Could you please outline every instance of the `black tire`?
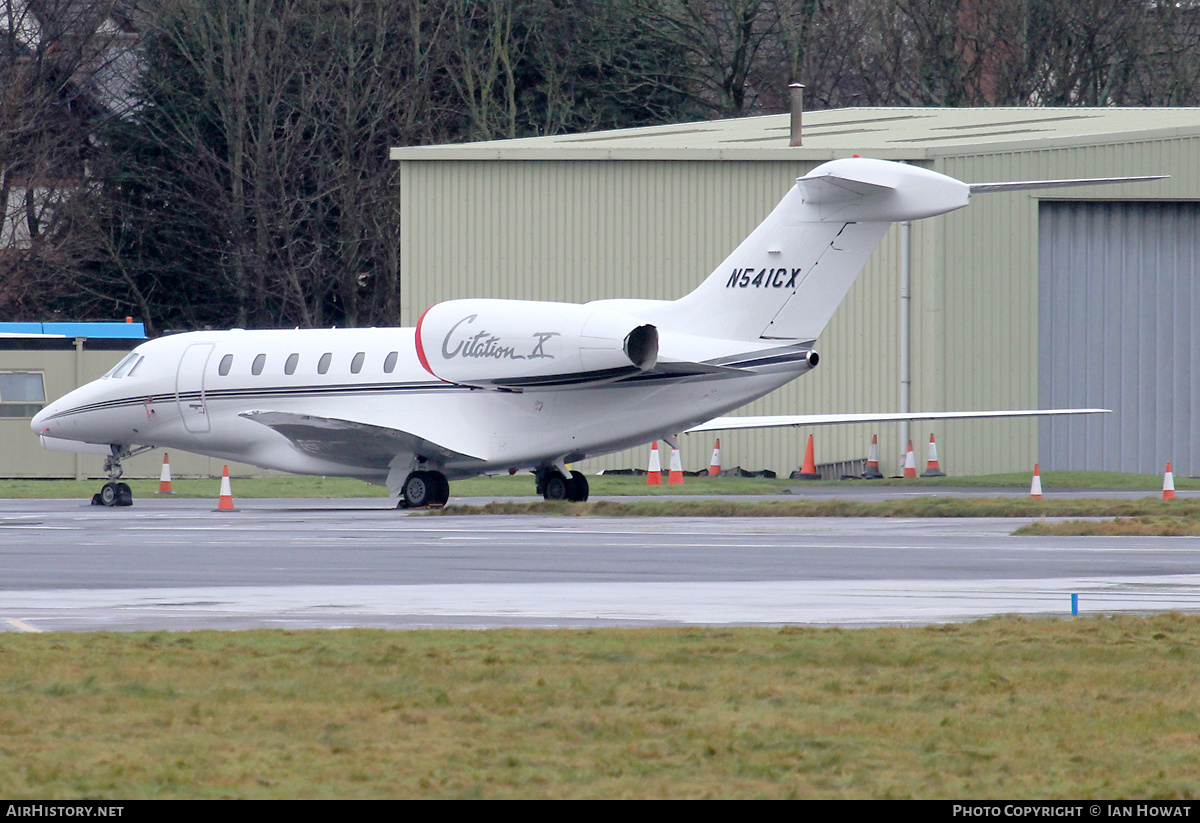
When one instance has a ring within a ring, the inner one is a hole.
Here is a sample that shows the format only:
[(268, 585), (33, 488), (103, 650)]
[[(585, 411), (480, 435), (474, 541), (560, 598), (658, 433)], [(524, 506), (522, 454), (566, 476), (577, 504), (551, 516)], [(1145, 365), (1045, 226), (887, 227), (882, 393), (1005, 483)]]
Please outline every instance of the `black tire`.
[(566, 500), (571, 492), (571, 483), (559, 473), (556, 471), (547, 476), (544, 486), (543, 496), (546, 501), (555, 501)]
[(431, 504), (434, 487), (428, 472), (424, 471), (414, 471), (406, 478), (403, 488), (403, 495), (408, 508), (423, 508)]
[(587, 502), (589, 495), (589, 484), (586, 477), (580, 471), (571, 471), (572, 481), (571, 480), (572, 492), (568, 499), (574, 502)]
[(117, 483), (117, 499), (114, 505), (125, 507), (132, 506), (132, 493), (128, 484), (122, 483)]
[(117, 506), (120, 494), (117, 483), (109, 482), (104, 485), (98, 495), (99, 500), (101, 505), (108, 507)]
[(449, 483), (445, 475), (438, 471), (429, 471), (428, 473), (430, 485), (434, 488), (431, 495), (430, 505), (437, 506), (444, 506), (448, 501), (450, 494)]

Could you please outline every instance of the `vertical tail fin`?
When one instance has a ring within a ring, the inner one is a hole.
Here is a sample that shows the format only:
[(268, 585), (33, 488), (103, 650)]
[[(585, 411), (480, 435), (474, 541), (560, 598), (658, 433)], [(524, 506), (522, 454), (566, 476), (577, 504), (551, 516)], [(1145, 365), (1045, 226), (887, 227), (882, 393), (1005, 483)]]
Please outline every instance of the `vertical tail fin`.
[(966, 183), (916, 167), (884, 161), (854, 158), (825, 163), (800, 179), (764, 221), (694, 292), (669, 305), (661, 321), (682, 327), (720, 330), (715, 336), (736, 340), (774, 339), (812, 341), (821, 333), (892, 222), (928, 217), (966, 206), (970, 192)]

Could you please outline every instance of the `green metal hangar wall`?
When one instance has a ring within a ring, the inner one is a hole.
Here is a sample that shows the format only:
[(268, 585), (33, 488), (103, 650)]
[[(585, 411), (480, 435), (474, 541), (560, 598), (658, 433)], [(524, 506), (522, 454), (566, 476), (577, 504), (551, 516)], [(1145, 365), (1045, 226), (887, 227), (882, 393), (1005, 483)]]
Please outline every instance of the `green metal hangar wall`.
[[(976, 195), (970, 208), (912, 225), (910, 249), (910, 409), (926, 411), (1081, 406), (1111, 408), (1116, 414), (1060, 421), (916, 422), (910, 428), (919, 466), (935, 433), (943, 469), (954, 474), (1069, 468), (1156, 472), (1169, 459), (1182, 474), (1200, 474), (1200, 442), (1192, 409), (1200, 406), (1200, 222), (1200, 109), (835, 109), (804, 114), (803, 145), (789, 148), (790, 120), (784, 115), (575, 135), (391, 150), (400, 172), (402, 323), (410, 326), (433, 302), (464, 297), (497, 297), (575, 302), (614, 297), (674, 299), (698, 285), (773, 207), (797, 177), (825, 161), (855, 154), (915, 164), (970, 182), (1167, 174), (1171, 179), (1151, 183)], [(896, 411), (900, 403), (900, 227), (892, 228), (816, 346), (822, 363), (814, 372), (740, 412), (747, 414)], [(862, 460), (877, 431), (885, 473), (898, 467), (902, 429), (890, 424), (730, 433), (722, 438), (724, 465), (789, 472), (800, 465), (807, 433), (815, 433), (818, 464)], [(706, 467), (713, 444), (708, 435), (683, 438), (685, 469)], [(645, 449), (586, 461), (586, 470), (645, 465)]]

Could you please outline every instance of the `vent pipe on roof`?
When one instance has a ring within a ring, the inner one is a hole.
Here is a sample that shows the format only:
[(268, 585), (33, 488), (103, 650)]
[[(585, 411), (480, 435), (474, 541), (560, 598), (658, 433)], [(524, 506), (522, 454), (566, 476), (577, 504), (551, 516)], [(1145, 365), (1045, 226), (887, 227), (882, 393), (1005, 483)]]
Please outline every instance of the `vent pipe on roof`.
[(802, 145), (803, 91), (805, 87), (801, 84), (796, 83), (789, 85), (790, 99), (790, 147), (797, 147)]

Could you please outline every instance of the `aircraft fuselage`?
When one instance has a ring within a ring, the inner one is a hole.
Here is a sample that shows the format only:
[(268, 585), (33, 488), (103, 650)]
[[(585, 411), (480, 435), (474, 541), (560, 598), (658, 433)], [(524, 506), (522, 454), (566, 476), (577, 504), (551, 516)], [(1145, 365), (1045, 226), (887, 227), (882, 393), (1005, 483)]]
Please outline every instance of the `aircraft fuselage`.
[(448, 479), (531, 468), (546, 499), (587, 500), (587, 479), (565, 465), (684, 432), (906, 419), (1097, 413), (1099, 409), (937, 412), (720, 418), (800, 376), (818, 363), (812, 348), (892, 222), (922, 219), (966, 207), (973, 191), (1003, 191), (1122, 182), (1115, 179), (970, 184), (912, 165), (849, 157), (824, 164), (801, 177), (757, 228), (691, 292), (673, 301), (618, 299), (579, 304), (487, 299), (448, 300), (428, 308), (414, 328), (194, 332), (143, 343), (109, 374), (48, 405), (31, 423), (46, 443), (108, 447), (109, 482), (97, 497), (103, 505), (130, 505), (130, 490), (120, 479), (120, 461), (134, 445), (170, 447), (295, 473), (351, 476), (386, 484), (408, 505), (441, 505), (449, 498)]
[(142, 444), (174, 448), (294, 473), (350, 476), (383, 483), (390, 472), (390, 454), (374, 462), (315, 456), (255, 420), (252, 413), (265, 411), (361, 421), (419, 434), (429, 432), (467, 456), (434, 461), (448, 478), (531, 468), (561, 460), (574, 461), (609, 453), (674, 434), (766, 394), (808, 370), (808, 364), (794, 357), (737, 375), (648, 375), (644, 380), (553, 390), (501, 390), (477, 388), (437, 380), (417, 359), (413, 328), (378, 329), (219, 331), (173, 335), (144, 343), (105, 377), (76, 390), (47, 406), (34, 421), (34, 430), (48, 437), (102, 444)]

